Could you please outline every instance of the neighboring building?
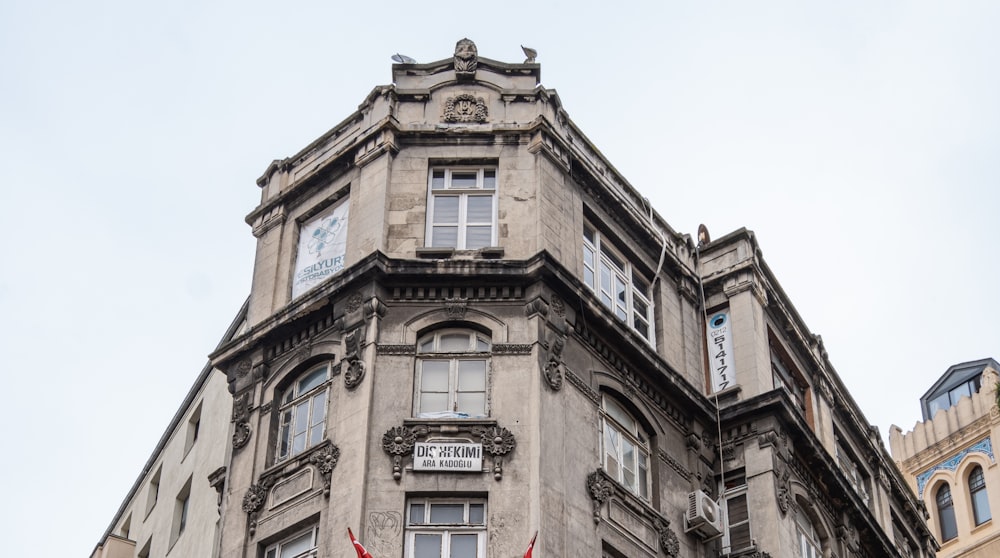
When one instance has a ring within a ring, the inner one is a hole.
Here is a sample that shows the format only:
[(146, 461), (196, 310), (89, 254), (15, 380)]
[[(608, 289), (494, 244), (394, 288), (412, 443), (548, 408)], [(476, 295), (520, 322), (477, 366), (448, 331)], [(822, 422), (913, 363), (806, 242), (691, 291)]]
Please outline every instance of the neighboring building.
[(899, 427), (893, 426), (890, 431), (890, 446), (895, 460), (911, 487), (924, 502), (931, 518), (930, 525), (941, 545), (939, 555), (943, 558), (992, 558), (1000, 555), (1000, 529), (992, 520), (994, 510), (1000, 509), (1000, 470), (997, 466), (992, 440), (1000, 436), (1000, 410), (997, 405), (997, 383), (1000, 366), (993, 358), (953, 365), (920, 399), (924, 421), (916, 424), (911, 432), (904, 434)]
[[(225, 466), (230, 453), (228, 440), (231, 436), (231, 401), (224, 375), (207, 364), (197, 378), (113, 519), (108, 529), (94, 550), (91, 558), (157, 558), (169, 555), (180, 557), (214, 557), (219, 533), (219, 508), (225, 475)], [(240, 330), (244, 321), (245, 307), (230, 327), (222, 341), (228, 341)]]
[(462, 39), (449, 60), (393, 65), (393, 85), (376, 87), (355, 112), (296, 155), (272, 163), (258, 181), (262, 203), (246, 218), (258, 242), (245, 328), (211, 354), (211, 363), (228, 379), (233, 422), (216, 557), (353, 556), (346, 532), (351, 527), (375, 558), (519, 557), (537, 530), (535, 556), (680, 557), (931, 557), (936, 547), (915, 499), (826, 357), (821, 340), (807, 329), (766, 264), (753, 234), (743, 229), (710, 242), (705, 230), (698, 245), (672, 229), (572, 123), (554, 90), (539, 86), (540, 67), (533, 59), (514, 65), (478, 57), (474, 43)]

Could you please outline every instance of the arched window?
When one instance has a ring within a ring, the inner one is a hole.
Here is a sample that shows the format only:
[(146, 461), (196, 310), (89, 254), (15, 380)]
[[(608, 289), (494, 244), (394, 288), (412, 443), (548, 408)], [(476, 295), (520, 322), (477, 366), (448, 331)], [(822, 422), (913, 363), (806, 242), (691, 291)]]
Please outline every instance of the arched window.
[(278, 444), (276, 450), (276, 461), (280, 461), (300, 453), (323, 440), (324, 436), (329, 370), (329, 362), (310, 369), (280, 393)]
[(991, 519), (991, 516), (983, 471), (980, 466), (976, 466), (970, 474), (968, 479), (970, 498), (972, 504), (974, 521), (977, 526), (982, 524)]
[(488, 359), (491, 346), (489, 339), (481, 333), (468, 330), (440, 330), (421, 338), (417, 346), (418, 358), (416, 368), (414, 415), (423, 418), (479, 418), (488, 416), (487, 401), (487, 377)]
[(603, 400), (603, 425), (604, 469), (606, 473), (638, 496), (645, 499), (649, 499), (649, 458), (650, 452), (648, 438), (637, 420), (617, 402), (606, 396)]
[(957, 525), (952, 497), (950, 487), (945, 483), (937, 490), (936, 497), (937, 512), (942, 542), (957, 538)]
[(818, 534), (809, 516), (799, 507), (796, 513), (796, 524), (799, 542), (799, 555), (803, 558), (821, 558), (822, 552)]

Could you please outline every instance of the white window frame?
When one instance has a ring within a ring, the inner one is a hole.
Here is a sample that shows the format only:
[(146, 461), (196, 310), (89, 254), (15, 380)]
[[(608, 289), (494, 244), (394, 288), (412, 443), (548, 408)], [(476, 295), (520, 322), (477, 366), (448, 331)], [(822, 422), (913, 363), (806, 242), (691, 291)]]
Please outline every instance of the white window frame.
[[(747, 486), (744, 478), (742, 484), (737, 485), (729, 489), (724, 492), (724, 514), (725, 522), (723, 536), (723, 553), (731, 553), (740, 551), (753, 547), (753, 536), (752, 527), (749, 514), (749, 503)], [(737, 522), (732, 522), (731, 503), (741, 497), (743, 501), (742, 505), (745, 509), (746, 518)], [(745, 526), (747, 531), (746, 545), (738, 547), (733, 547), (733, 531)]]
[(597, 296), (603, 305), (610, 309), (617, 319), (621, 321), (655, 347), (655, 332), (652, 284), (640, 273), (635, 270), (633, 264), (604, 239), (602, 233), (595, 227), (584, 223), (583, 240), (583, 278), (585, 283)]
[[(314, 525), (306, 529), (299, 531), (294, 534), (266, 547), (264, 554), (264, 558), (297, 558), (316, 557), (318, 545), (318, 526)], [(287, 545), (297, 541), (308, 534), (310, 548), (296, 554), (288, 555), (281, 554), (286, 549)]]
[[(612, 398), (605, 395), (602, 401), (602, 465), (606, 473), (630, 492), (647, 501), (650, 499), (651, 469), (649, 439), (638, 420), (626, 409)], [(630, 460), (626, 454), (630, 447), (632, 455)], [(631, 473), (632, 481), (627, 477)], [(608, 458), (614, 459), (613, 464)]]
[[(497, 196), (499, 172), (496, 166), (440, 166), (431, 168), (428, 174), (428, 192), (427, 213), (425, 237), (427, 246), (436, 248), (475, 249), (497, 246)], [(488, 221), (483, 220), (473, 222), (469, 221), (469, 199), (482, 197), (489, 197), (491, 205), (490, 217)], [(437, 209), (443, 198), (458, 198), (458, 214), (455, 221), (443, 222), (434, 222), (440, 215)], [(490, 227), (490, 240), (486, 246), (470, 245), (468, 237), (470, 227)], [(435, 228), (456, 227), (456, 236), (454, 244), (441, 240), (435, 241)], [(475, 172), (476, 184), (464, 187), (454, 185), (454, 174), (466, 174)]]
[(798, 551), (801, 558), (822, 558), (823, 554), (822, 547), (812, 519), (800, 509), (797, 510), (796, 522), (797, 538), (799, 543), (799, 547)]
[[(293, 383), (280, 393), (278, 400), (278, 433), (275, 449), (275, 462), (280, 462), (299, 454), (323, 441), (325, 434), (326, 416), (329, 403), (328, 389), (330, 382), (330, 362), (310, 367), (303, 373), (298, 375)], [(314, 374), (323, 374), (322, 380), (312, 385), (306, 384), (307, 380), (314, 379)], [(296, 448), (295, 441), (299, 434), (304, 435), (302, 447)], [(305, 408), (305, 429), (298, 432), (302, 428), (300, 410)]]
[[(491, 341), (485, 334), (471, 329), (440, 329), (423, 336), (417, 344), (417, 354), (413, 404), (414, 416), (420, 418), (483, 418), (489, 416), (489, 380)], [(448, 370), (448, 382), (446, 398), (446, 408), (438, 409), (425, 409), (421, 403), (424, 393), (444, 393), (444, 391), (424, 389), (424, 371), (429, 363), (446, 363)], [(459, 373), (463, 362), (472, 363), (481, 363), (483, 368), (482, 390), (476, 386), (465, 386), (477, 389), (463, 389)], [(480, 410), (465, 408), (460, 402), (461, 394), (478, 394), (482, 393), (483, 405), (481, 412), (470, 412)], [(468, 343), (463, 347), (444, 347), (442, 343), (444, 339), (453, 339), (459, 335), (468, 336)]]
[[(421, 535), (436, 535), (441, 537), (441, 544), (439, 558), (449, 558), (452, 537), (458, 535), (477, 535), (477, 558), (485, 558), (486, 554), (488, 506), (485, 498), (450, 499), (426, 498), (407, 499), (406, 516), (405, 558), (416, 558), (416, 536)], [(462, 522), (446, 523), (431, 523), (431, 510), (433, 505), (455, 505), (460, 504), (464, 506)], [(470, 515), (471, 506), (482, 506), (482, 523), (472, 523)], [(423, 506), (423, 517), (414, 517), (414, 506)]]

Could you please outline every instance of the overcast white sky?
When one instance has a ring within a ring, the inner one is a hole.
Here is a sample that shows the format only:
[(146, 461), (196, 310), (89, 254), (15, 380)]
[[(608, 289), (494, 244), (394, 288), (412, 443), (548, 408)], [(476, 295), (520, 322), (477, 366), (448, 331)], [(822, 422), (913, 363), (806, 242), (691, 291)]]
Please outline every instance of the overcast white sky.
[(468, 35), (484, 57), (520, 63), (520, 43), (538, 49), (544, 86), (557, 89), (571, 117), (623, 174), (679, 232), (692, 234), (705, 222), (715, 238), (742, 226), (756, 231), (767, 260), (811, 330), (823, 336), (832, 362), (868, 418), (885, 436), (894, 422), (908, 431), (919, 418), (918, 398), (952, 363), (1000, 355), (997, 216), (1000, 206), (1000, 2), (811, 2), (444, 2), (378, 3), (189, 1), (151, 3), (117, 0), (87, 2), (10, 0), (0, 3), (0, 151), (6, 178), (0, 192), (0, 365), (8, 394), (0, 419), (4, 497), (0, 521), (5, 555), (89, 556), (166, 425), (249, 290), (254, 240), (243, 218), (259, 201), (255, 181), (271, 160), (293, 154), (351, 113), (374, 86), (390, 82), (390, 55), (398, 51), (424, 62), (450, 57), (456, 40)]

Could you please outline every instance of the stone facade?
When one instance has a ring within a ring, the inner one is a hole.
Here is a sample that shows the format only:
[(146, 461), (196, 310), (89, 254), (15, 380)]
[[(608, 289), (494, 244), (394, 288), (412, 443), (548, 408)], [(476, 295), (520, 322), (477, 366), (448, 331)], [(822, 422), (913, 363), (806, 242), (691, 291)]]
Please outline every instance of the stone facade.
[[(1000, 365), (991, 358), (952, 366), (921, 400), (925, 420), (916, 424), (911, 432), (904, 433), (897, 425), (890, 429), (890, 445), (892, 454), (910, 487), (927, 508), (930, 526), (941, 546), (938, 556), (945, 558), (968, 558), (1000, 555), (1000, 528), (993, 524), (992, 517), (1000, 507), (1000, 470), (996, 462), (994, 443), (1000, 433), (1000, 410), (997, 405), (997, 388)], [(934, 401), (950, 393), (948, 404), (935, 405)], [(970, 395), (965, 395), (965, 385)]]
[(671, 228), (571, 122), (555, 92), (540, 86), (538, 63), (509, 64), (480, 57), (471, 41), (462, 40), (453, 59), (393, 65), (394, 84), (375, 88), (354, 113), (296, 155), (272, 163), (258, 181), (262, 202), (247, 218), (258, 243), (245, 329), (210, 355), (228, 382), (233, 430), (221, 511), (218, 557), (270, 557), (301, 550), (311, 556), (352, 556), (346, 529), (353, 530), (375, 558), (448, 555), (519, 557), (536, 531), (535, 556), (794, 557), (803, 547), (829, 557), (933, 556), (934, 545), (915, 500), (830, 364), (820, 338), (810, 333), (765, 264), (753, 233), (743, 230), (697, 244)]

